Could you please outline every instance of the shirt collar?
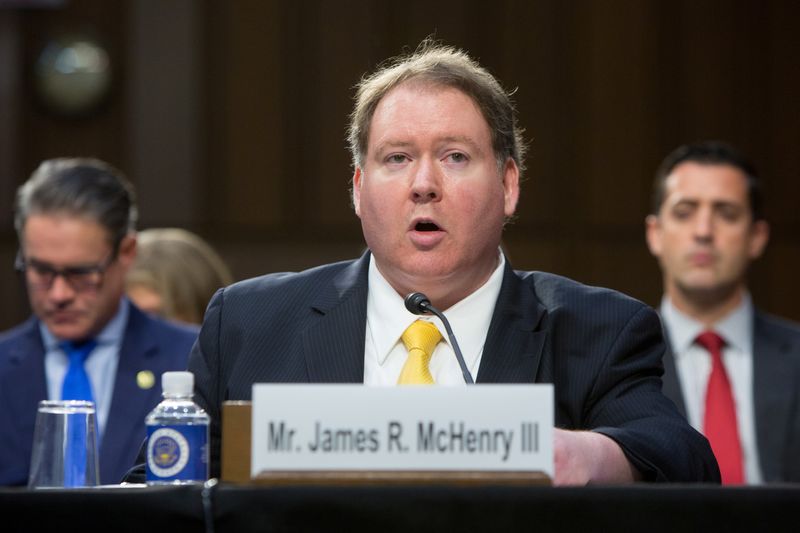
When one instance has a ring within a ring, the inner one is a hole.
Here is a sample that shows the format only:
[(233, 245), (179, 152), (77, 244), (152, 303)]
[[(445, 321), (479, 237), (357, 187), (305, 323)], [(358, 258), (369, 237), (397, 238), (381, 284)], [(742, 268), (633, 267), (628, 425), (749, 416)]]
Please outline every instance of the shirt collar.
[(753, 326), (754, 311), (752, 301), (749, 293), (745, 292), (739, 305), (715, 326), (717, 331), (725, 340), (728, 345), (737, 349), (738, 352), (746, 353), (752, 350)]
[[(715, 325), (713, 329), (724, 339), (726, 344), (742, 353), (748, 353), (752, 348), (754, 308), (749, 292), (745, 291), (739, 305)], [(678, 357), (686, 352), (693, 344), (698, 335), (706, 329), (702, 323), (683, 313), (676, 308), (669, 298), (665, 295), (661, 302), (660, 312), (668, 325), (667, 331), (672, 349)]]
[[(450, 344), (444, 325), (436, 316), (416, 316), (405, 308), (404, 300), (391, 286), (382, 275), (373, 261), (369, 264), (368, 283), (369, 283), (367, 316), (373, 318), (370, 322), (370, 327), (376, 348), (378, 363), (382, 365), (395, 345), (399, 342), (402, 334), (409, 325), (418, 319), (428, 320), (434, 323), (442, 334), (444, 343)], [(481, 352), (501, 288), (505, 263), (505, 256), (498, 249), (498, 265), (487, 281), (475, 291), (446, 310), (442, 310), (446, 315), (461, 349), (467, 366), (471, 367)]]
[[(128, 320), (130, 303), (126, 297), (123, 297), (116, 313), (106, 325), (94, 338), (98, 345), (110, 345), (119, 343), (123, 335), (124, 330)], [(57, 349), (60, 342), (48, 329), (42, 321), (39, 321), (39, 327), (40, 331), (46, 351), (51, 351)]]

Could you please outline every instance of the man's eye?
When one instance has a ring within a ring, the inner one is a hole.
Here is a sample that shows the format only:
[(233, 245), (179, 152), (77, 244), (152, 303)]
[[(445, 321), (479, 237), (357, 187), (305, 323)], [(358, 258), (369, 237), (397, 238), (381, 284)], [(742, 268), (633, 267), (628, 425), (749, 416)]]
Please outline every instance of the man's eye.
[(48, 266), (39, 264), (30, 263), (30, 267), (34, 272), (34, 273), (38, 275), (43, 276), (53, 275), (56, 271), (52, 268)]
[(718, 211), (723, 220), (730, 222), (736, 222), (740, 217), (741, 211), (737, 209), (732, 207), (728, 208), (724, 207)]
[(468, 158), (465, 154), (459, 152), (456, 152), (449, 154), (448, 157), (453, 163), (461, 163), (465, 162), (469, 159)]
[(692, 213), (692, 209), (688, 207), (684, 206), (680, 206), (672, 209), (672, 215), (674, 218), (682, 220), (688, 218)]
[(407, 159), (405, 155), (401, 154), (393, 154), (389, 156), (388, 156), (386, 160), (388, 163), (393, 164), (400, 164), (406, 161)]
[(72, 278), (79, 278), (88, 276), (94, 273), (94, 269), (86, 268), (72, 268), (68, 269), (65, 269), (64, 274), (65, 275)]

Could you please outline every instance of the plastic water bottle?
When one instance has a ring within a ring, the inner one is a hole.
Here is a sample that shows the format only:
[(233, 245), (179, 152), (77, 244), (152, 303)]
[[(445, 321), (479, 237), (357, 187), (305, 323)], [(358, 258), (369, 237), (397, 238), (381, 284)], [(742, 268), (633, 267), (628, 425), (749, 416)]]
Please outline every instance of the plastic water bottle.
[(194, 377), (191, 372), (165, 372), (162, 376), (163, 400), (148, 415), (145, 420), (147, 431), (146, 481), (148, 485), (203, 483), (208, 477), (209, 415), (193, 401)]

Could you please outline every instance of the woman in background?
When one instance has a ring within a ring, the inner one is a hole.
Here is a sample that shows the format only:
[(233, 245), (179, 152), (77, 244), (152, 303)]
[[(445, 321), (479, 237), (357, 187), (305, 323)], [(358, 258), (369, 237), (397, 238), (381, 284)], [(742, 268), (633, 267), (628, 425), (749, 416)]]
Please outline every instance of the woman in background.
[(135, 305), (144, 311), (182, 322), (200, 324), (209, 300), (216, 290), (231, 283), (233, 279), (229, 269), (212, 247), (197, 235), (181, 228), (158, 228), (145, 230), (138, 233), (137, 257), (126, 279), (127, 295)]

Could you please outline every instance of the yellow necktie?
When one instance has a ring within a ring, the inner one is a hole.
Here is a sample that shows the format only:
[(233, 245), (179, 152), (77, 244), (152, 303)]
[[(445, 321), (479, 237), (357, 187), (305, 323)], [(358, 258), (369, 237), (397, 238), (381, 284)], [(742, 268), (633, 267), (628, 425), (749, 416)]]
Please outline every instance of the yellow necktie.
[(399, 377), (398, 384), (434, 384), (434, 380), (430, 372), (429, 363), (436, 346), (442, 338), (441, 334), (435, 325), (427, 321), (417, 320), (406, 329), (401, 337), (408, 351), (408, 357)]

